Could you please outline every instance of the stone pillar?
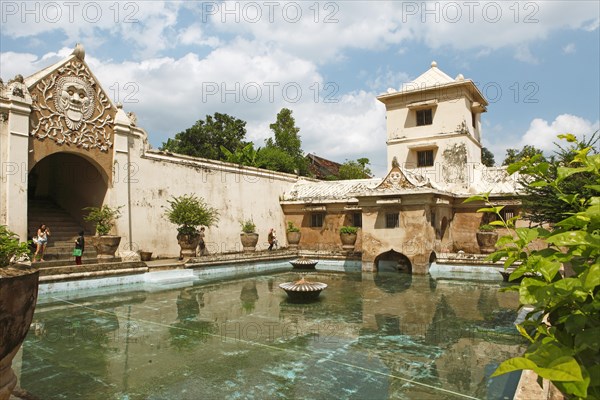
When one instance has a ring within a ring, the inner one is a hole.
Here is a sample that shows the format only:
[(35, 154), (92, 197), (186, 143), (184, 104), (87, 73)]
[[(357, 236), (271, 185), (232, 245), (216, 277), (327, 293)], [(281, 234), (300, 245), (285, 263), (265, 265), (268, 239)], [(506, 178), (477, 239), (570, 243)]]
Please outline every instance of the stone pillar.
[(412, 270), (412, 274), (417, 275), (426, 275), (429, 273), (429, 269), (430, 265), (429, 258), (430, 253), (422, 253), (420, 254), (416, 254), (409, 258), (411, 262)]
[(5, 86), (0, 82), (0, 154), (2, 162), (0, 176), (0, 224), (6, 225), (24, 241), (27, 239), (27, 187), (28, 165), (29, 135), (29, 119), (32, 101), (22, 76), (18, 75)]
[(114, 152), (113, 157), (114, 169), (119, 172), (113, 176), (113, 180), (107, 201), (112, 207), (125, 206), (121, 209), (122, 217), (117, 220), (115, 225), (118, 235), (124, 238), (121, 242), (120, 250), (125, 251), (131, 250), (135, 251), (139, 250), (139, 246), (134, 243), (132, 222), (131, 215), (131, 177), (127, 175), (131, 168), (131, 148), (133, 144), (133, 134), (131, 128), (131, 121), (119, 103), (117, 106), (117, 112), (115, 117), (114, 132)]

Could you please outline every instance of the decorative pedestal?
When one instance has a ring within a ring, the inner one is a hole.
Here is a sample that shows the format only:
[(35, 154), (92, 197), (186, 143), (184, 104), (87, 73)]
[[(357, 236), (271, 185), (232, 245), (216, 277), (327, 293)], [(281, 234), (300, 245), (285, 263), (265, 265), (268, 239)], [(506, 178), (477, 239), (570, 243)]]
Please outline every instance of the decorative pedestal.
[(292, 263), (293, 269), (310, 269), (314, 270), (316, 265), (319, 262), (306, 258), (307, 257), (302, 257), (298, 259), (290, 262), (291, 265)]
[(313, 300), (317, 299), (321, 291), (327, 288), (327, 284), (319, 282), (312, 282), (306, 281), (303, 276), (299, 281), (293, 282), (288, 282), (280, 284), (279, 287), (284, 290), (287, 294), (290, 300), (298, 302), (304, 302)]

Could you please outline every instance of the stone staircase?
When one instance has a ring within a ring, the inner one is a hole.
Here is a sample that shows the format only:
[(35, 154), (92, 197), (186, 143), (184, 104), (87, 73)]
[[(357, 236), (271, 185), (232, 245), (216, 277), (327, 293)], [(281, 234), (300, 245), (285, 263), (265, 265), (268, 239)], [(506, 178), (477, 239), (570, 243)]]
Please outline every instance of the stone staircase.
[[(35, 236), (39, 227), (43, 222), (50, 229), (50, 234), (44, 258), (46, 261), (73, 260), (72, 252), (74, 248), (74, 243), (79, 231), (82, 229), (80, 224), (67, 212), (49, 199), (35, 199), (28, 202), (28, 228), (30, 236)], [(87, 261), (96, 260), (96, 252), (89, 240), (86, 240), (85, 251), (83, 257), (83, 262)], [(85, 231), (85, 236), (88, 237), (93, 233)]]

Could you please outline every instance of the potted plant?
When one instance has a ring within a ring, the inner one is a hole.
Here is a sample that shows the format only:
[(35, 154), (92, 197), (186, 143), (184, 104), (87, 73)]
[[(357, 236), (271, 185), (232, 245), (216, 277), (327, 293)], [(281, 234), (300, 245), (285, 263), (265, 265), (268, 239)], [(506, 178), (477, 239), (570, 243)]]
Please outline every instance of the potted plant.
[(0, 338), (0, 395), (0, 399), (9, 399), (18, 379), (12, 369), (12, 361), (26, 336), (32, 321), (37, 299), (39, 271), (26, 264), (30, 254), (29, 243), (20, 241), (19, 237), (5, 226), (0, 224)]
[(290, 248), (294, 249), (298, 248), (298, 245), (301, 238), (301, 233), (299, 228), (295, 226), (293, 222), (292, 221), (288, 221), (287, 223), (286, 236), (287, 241)]
[(339, 231), (340, 233), (340, 237), (342, 244), (342, 249), (349, 251), (353, 251), (355, 243), (357, 238), (357, 234), (358, 228), (353, 226), (342, 226)]
[(258, 242), (259, 235), (255, 232), (256, 226), (253, 221), (253, 220), (249, 219), (244, 221), (240, 221), (242, 232), (240, 235), (241, 243), (242, 241), (243, 251), (247, 252), (251, 251), (255, 251), (256, 246)]
[(176, 197), (174, 195), (171, 200), (168, 200), (169, 206), (164, 213), (166, 217), (171, 223), (176, 224), (178, 233), (177, 239), (181, 249), (180, 258), (186, 258), (195, 257), (200, 238), (198, 227), (201, 226), (211, 227), (217, 223), (219, 219), (219, 213), (217, 209), (209, 206), (203, 199), (191, 194), (188, 194)]
[(120, 243), (122, 237), (115, 235), (109, 235), (114, 225), (115, 220), (119, 218), (121, 214), (120, 210), (123, 206), (111, 207), (107, 205), (99, 207), (87, 207), (82, 210), (88, 211), (88, 215), (84, 219), (84, 220), (95, 224), (96, 235), (91, 238), (91, 244), (95, 247), (97, 254), (98, 261), (104, 261), (113, 259)]
[(496, 229), (493, 225), (487, 224), (481, 225), (476, 233), (477, 242), (480, 248), (481, 253), (488, 254), (495, 252), (495, 245), (497, 241), (498, 237), (498, 232), (497, 234)]

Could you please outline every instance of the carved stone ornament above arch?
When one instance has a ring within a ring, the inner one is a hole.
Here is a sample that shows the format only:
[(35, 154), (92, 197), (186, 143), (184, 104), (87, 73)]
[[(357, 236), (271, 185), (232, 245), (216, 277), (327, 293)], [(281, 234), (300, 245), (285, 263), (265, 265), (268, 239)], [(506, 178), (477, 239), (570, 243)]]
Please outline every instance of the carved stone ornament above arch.
[(77, 58), (73, 58), (39, 81), (29, 89), (32, 95), (31, 136), (40, 140), (52, 140), (58, 145), (74, 146), (86, 150), (97, 149), (105, 153), (113, 147), (113, 131), (115, 110), (110, 101), (85, 64)]

